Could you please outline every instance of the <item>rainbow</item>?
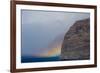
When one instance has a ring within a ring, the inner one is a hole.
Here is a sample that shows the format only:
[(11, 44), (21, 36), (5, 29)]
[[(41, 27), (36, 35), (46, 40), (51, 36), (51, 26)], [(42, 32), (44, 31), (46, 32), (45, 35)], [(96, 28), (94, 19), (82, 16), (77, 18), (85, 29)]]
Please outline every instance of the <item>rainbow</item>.
[(52, 57), (59, 56), (61, 52), (61, 46), (56, 46), (58, 47), (54, 47), (47, 51), (44, 51), (44, 52), (37, 55), (33, 55), (35, 56), (40, 57)]

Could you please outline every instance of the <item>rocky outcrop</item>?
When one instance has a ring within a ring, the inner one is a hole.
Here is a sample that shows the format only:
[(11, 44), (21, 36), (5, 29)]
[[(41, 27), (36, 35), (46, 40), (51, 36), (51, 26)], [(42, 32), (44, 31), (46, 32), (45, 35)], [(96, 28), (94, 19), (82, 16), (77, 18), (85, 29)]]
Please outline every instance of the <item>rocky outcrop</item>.
[(90, 19), (83, 19), (85, 20), (80, 20), (75, 22), (74, 24), (65, 35), (64, 38), (62, 45), (61, 52), (61, 56), (59, 57), (63, 60), (80, 60), (89, 59), (90, 57)]

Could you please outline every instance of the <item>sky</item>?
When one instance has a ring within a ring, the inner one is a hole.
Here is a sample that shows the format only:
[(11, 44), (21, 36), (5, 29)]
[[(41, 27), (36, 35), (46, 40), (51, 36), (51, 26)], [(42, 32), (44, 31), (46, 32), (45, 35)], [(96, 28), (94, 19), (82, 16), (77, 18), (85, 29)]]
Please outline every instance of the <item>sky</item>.
[(80, 12), (82, 13), (74, 12), (68, 12), (52, 11), (47, 11), (31, 10), (21, 10), (21, 37), (22, 41), (21, 48), (21, 52), (22, 56), (41, 56), (43, 57), (56, 56), (60, 54), (62, 42), (63, 42), (64, 34), (67, 33), (67, 32), (72, 25), (78, 20), (80, 20), (85, 19), (90, 17), (90, 14), (88, 13), (84, 13)]

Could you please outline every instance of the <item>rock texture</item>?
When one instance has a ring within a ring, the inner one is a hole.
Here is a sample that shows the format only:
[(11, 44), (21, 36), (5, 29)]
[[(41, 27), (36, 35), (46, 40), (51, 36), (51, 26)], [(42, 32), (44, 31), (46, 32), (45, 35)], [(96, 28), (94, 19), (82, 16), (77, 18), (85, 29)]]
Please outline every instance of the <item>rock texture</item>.
[(65, 35), (64, 38), (61, 50), (61, 59), (64, 60), (83, 60), (91, 58), (90, 57), (90, 19), (83, 19), (85, 20), (80, 20), (75, 22), (75, 23), (69, 30)]

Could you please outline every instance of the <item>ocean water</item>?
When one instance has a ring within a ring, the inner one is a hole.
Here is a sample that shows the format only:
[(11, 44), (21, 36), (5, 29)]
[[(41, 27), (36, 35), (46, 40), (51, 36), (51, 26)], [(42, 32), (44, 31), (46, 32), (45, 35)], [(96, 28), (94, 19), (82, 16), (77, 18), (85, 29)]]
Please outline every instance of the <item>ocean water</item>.
[(39, 57), (27, 56), (22, 56), (21, 59), (21, 63), (25, 63), (36, 62), (43, 62), (56, 61), (60, 61), (60, 60), (59, 56), (51, 57)]

